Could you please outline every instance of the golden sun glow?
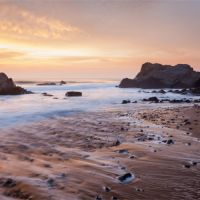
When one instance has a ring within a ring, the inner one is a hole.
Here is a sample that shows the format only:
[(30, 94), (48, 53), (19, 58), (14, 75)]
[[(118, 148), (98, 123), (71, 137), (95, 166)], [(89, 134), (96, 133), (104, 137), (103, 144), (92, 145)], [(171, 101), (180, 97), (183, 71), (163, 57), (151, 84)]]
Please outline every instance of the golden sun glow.
[[(55, 73), (62, 76), (70, 74), (74, 76), (86, 76), (90, 75), (98, 77), (115, 77), (132, 76), (138, 71), (141, 64), (147, 61), (154, 62), (159, 62), (167, 64), (188, 63), (198, 70), (200, 59), (199, 46), (196, 41), (200, 32), (200, 28), (193, 19), (192, 24), (188, 18), (194, 19), (200, 17), (199, 10), (195, 3), (191, 4), (175, 2), (174, 6), (166, 3), (161, 3), (133, 1), (117, 1), (110, 4), (104, 1), (85, 2), (79, 1), (75, 2), (71, 1), (54, 1), (46, 0), (45, 2), (37, 1), (27, 1), (23, 0), (19, 1), (10, 1), (0, 0), (0, 69), (6, 71), (14, 76), (21, 78), (31, 76), (49, 68), (50, 73)], [(185, 11), (186, 11), (190, 7), (193, 11), (190, 17)], [(166, 12), (162, 12), (168, 10), (171, 12), (171, 16)], [(173, 8), (179, 5), (179, 11)], [(156, 12), (159, 17), (155, 16)]]

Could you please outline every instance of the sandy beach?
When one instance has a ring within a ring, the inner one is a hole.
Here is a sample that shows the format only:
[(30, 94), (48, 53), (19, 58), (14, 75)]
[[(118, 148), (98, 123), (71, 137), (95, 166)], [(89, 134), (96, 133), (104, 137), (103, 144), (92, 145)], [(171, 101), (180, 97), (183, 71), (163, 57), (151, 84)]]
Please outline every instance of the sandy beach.
[(193, 105), (178, 105), (169, 107), (151, 104), (147, 107), (137, 106), (130, 104), (119, 108), (105, 111), (80, 113), (66, 117), (55, 119), (51, 119), (7, 129), (2, 129), (0, 137), (1, 137), (0, 156), (1, 161), (0, 166), (0, 199), (5, 200), (18, 199), (41, 200), (68, 200), (117, 199), (121, 200), (148, 199), (158, 200), (163, 199), (200, 199), (200, 151), (199, 128), (200, 130), (200, 108)]

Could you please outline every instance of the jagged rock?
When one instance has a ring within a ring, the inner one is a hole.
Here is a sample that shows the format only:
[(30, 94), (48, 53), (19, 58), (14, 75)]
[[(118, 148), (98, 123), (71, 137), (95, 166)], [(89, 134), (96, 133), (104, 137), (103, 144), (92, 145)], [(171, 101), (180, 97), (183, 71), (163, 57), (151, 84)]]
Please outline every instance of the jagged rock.
[(145, 88), (143, 89), (152, 88), (188, 88), (199, 87), (200, 81), (200, 72), (198, 72), (194, 71), (192, 67), (190, 65), (184, 64), (179, 64), (174, 66), (168, 65), (145, 63), (144, 65), (143, 63), (141, 70), (134, 79), (130, 79), (126, 78), (122, 80), (119, 86), (119, 87), (124, 88)]
[(4, 73), (0, 73), (0, 95), (13, 95), (28, 94), (33, 93), (29, 91), (28, 91), (21, 87), (15, 85), (14, 81), (10, 78), (8, 78), (8, 76)]

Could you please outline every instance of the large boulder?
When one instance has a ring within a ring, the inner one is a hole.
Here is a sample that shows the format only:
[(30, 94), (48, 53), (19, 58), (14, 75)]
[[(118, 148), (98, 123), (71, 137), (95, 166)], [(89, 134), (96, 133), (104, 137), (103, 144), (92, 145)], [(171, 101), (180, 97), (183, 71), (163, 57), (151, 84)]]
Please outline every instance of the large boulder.
[(142, 88), (146, 89), (159, 88), (186, 88), (197, 87), (199, 86), (200, 78), (200, 72), (198, 72), (194, 71), (192, 67), (190, 65), (184, 64), (179, 64), (174, 66), (168, 65), (145, 63), (144, 65), (143, 63), (141, 70), (134, 79), (130, 79), (126, 78), (122, 80), (119, 86), (119, 87), (124, 88)]
[(6, 74), (4, 73), (0, 73), (0, 95), (14, 95), (25, 94), (32, 93), (28, 91), (23, 88), (20, 87), (15, 85), (15, 84), (11, 78), (8, 78)]
[(74, 91), (68, 91), (68, 93), (67, 91), (65, 95), (68, 97), (75, 97), (82, 96), (82, 92)]

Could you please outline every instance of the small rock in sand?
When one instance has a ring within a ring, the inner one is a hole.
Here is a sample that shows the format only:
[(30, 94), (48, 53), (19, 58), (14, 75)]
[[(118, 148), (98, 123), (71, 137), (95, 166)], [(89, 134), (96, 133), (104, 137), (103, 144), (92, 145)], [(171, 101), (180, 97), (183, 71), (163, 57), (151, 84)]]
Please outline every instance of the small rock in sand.
[(170, 140), (167, 140), (167, 144), (174, 144), (174, 141), (172, 139), (168, 139)]
[(128, 154), (129, 153), (128, 150), (124, 149), (120, 149), (118, 152), (121, 154)]
[(53, 178), (49, 178), (47, 181), (48, 186), (50, 187), (54, 187), (56, 184), (54, 179)]
[(98, 194), (95, 199), (96, 200), (102, 200), (102, 199)]
[(122, 143), (118, 140), (115, 142), (114, 142), (113, 146), (118, 146)]
[(3, 183), (3, 187), (10, 188), (17, 186), (16, 185), (16, 181), (10, 178), (6, 179)]
[(131, 182), (134, 178), (134, 177), (131, 173), (127, 173), (123, 175), (119, 177), (118, 176), (118, 180), (122, 183), (127, 183)]
[(106, 192), (110, 192), (111, 190), (111, 188), (106, 186), (102, 188), (104, 189), (103, 190)]

